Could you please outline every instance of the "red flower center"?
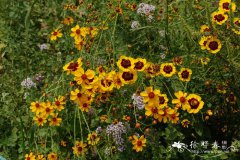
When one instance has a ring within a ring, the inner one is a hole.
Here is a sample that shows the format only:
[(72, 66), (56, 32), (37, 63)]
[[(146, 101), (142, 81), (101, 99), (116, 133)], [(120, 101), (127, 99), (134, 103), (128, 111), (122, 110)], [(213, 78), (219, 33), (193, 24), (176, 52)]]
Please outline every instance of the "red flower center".
[(162, 96), (160, 96), (159, 99), (159, 104), (164, 104), (165, 102), (165, 98)]
[(45, 112), (46, 110), (46, 112), (50, 112), (50, 108), (46, 108)]
[(155, 107), (154, 106), (151, 110), (153, 114), (154, 112), (154, 114), (158, 113), (158, 109)]
[(230, 5), (227, 1), (226, 3), (223, 3), (222, 7), (224, 8), (222, 9), (229, 10), (229, 5)]
[(168, 74), (170, 74), (173, 70), (172, 66), (168, 65), (166, 65), (165, 67), (164, 65), (163, 71)]
[(224, 20), (226, 18), (221, 14), (217, 14), (219, 15), (215, 15), (214, 18), (216, 21), (220, 22)]
[(55, 116), (53, 119), (54, 122), (57, 122), (57, 118)]
[(66, 68), (73, 71), (76, 71), (78, 67), (78, 63), (76, 62), (74, 63), (70, 63), (68, 67)]
[(154, 92), (150, 92), (149, 94), (148, 92), (148, 97), (150, 98), (154, 98), (155, 96)]
[(131, 66), (131, 61), (130, 60), (122, 59), (121, 66), (125, 68), (127, 68)]
[(182, 78), (187, 79), (189, 76), (189, 72), (186, 70), (184, 70), (181, 74)]
[(87, 108), (88, 106), (87, 102), (86, 104), (85, 102), (83, 105), (83, 108)]
[(235, 96), (231, 93), (228, 98), (230, 100), (228, 101), (234, 102), (235, 100)]
[(126, 81), (134, 80), (133, 79), (134, 75), (133, 74), (128, 72), (124, 72), (122, 75), (122, 78)]
[(80, 32), (80, 29), (77, 29), (76, 31), (76, 35), (77, 33), (79, 36)]
[(142, 141), (140, 140), (138, 140), (137, 143), (138, 146), (142, 146)]
[(60, 104), (59, 100), (58, 102), (57, 100), (55, 103), (56, 106), (59, 106)]
[(84, 74), (80, 77), (84, 80), (87, 79), (87, 75), (85, 74)]
[(235, 24), (240, 27), (240, 21), (237, 21), (233, 24)]
[(218, 46), (218, 42), (214, 41), (211, 41), (208, 46), (210, 49), (214, 51), (217, 50), (219, 45)]
[(80, 94), (79, 92), (77, 95), (78, 98), (81, 98), (82, 96), (81, 92)]
[(38, 122), (40, 123), (44, 121), (43, 120), (40, 116), (40, 118), (38, 118)]
[(77, 147), (78, 151), (81, 152), (82, 151), (82, 147)]
[(190, 99), (189, 98), (188, 102), (190, 105), (191, 109), (197, 109), (199, 105), (200, 104), (198, 100), (194, 98)]
[(40, 107), (39, 103), (37, 103), (35, 104), (36, 108), (39, 108)]
[(58, 35), (58, 32), (54, 32), (53, 35), (56, 36)]
[(29, 157), (27, 157), (27, 160), (31, 160), (31, 158)]
[(144, 63), (139, 61), (136, 63), (135, 64), (134, 70), (135, 69), (140, 70), (144, 67)]
[(180, 100), (181, 103), (184, 103), (186, 101), (185, 97), (181, 97)]

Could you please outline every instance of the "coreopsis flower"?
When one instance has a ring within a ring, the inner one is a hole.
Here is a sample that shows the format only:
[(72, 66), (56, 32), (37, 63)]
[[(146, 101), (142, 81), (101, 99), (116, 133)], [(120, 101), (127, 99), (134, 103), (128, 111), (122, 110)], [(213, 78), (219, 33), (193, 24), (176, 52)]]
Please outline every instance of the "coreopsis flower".
[(232, 104), (236, 104), (235, 103), (237, 99), (236, 96), (232, 93), (230, 93), (226, 99), (226, 101)]
[(82, 51), (82, 49), (86, 43), (87, 42), (83, 39), (81, 38), (77, 38), (79, 39), (76, 39), (74, 43), (76, 48), (80, 51), (81, 49)]
[(183, 110), (186, 110), (188, 106), (187, 97), (187, 93), (181, 92), (183, 91), (177, 91), (179, 92), (175, 92), (174, 94), (177, 98), (178, 99), (173, 99), (172, 102), (172, 104), (175, 104), (181, 106)]
[(182, 68), (178, 73), (179, 79), (184, 82), (189, 82), (191, 78), (192, 72), (192, 70), (187, 68)]
[(47, 159), (43, 156), (45, 155), (40, 154), (38, 156), (37, 154), (36, 160), (45, 160)]
[(98, 135), (94, 132), (90, 133), (88, 135), (87, 141), (88, 139), (88, 144), (93, 146), (98, 144), (100, 139)]
[(69, 25), (73, 24), (74, 21), (72, 17), (68, 16), (63, 20), (63, 22), (64, 24)]
[(74, 74), (77, 70), (81, 68), (82, 64), (82, 58), (78, 58), (78, 60), (76, 62), (72, 61), (66, 64), (63, 68), (63, 70), (67, 72), (67, 74)]
[(43, 107), (43, 103), (41, 102), (35, 101), (37, 102), (32, 102), (30, 108), (32, 112), (36, 113), (37, 116), (41, 111), (42, 113)]
[(225, 12), (231, 12), (229, 11), (235, 12), (236, 8), (236, 4), (233, 2), (230, 1), (232, 0), (220, 0), (219, 3), (219, 10)]
[(154, 77), (155, 76), (154, 69), (154, 64), (150, 62), (147, 62), (146, 66), (144, 71), (148, 77)]
[(89, 27), (89, 35), (92, 39), (93, 38), (97, 35), (99, 29), (95, 27)]
[(70, 36), (74, 38), (75, 39), (81, 38), (82, 35), (81, 30), (79, 26), (79, 25), (74, 26), (76, 27), (71, 28), (71, 32)]
[(48, 160), (57, 160), (58, 158), (57, 154), (56, 154), (52, 152), (53, 153), (49, 153), (47, 157), (48, 157)]
[(84, 155), (87, 150), (87, 144), (86, 144), (82, 141), (77, 141), (76, 140), (75, 145), (76, 146), (72, 147), (73, 151), (73, 154), (78, 155), (76, 156), (83, 155)]
[(144, 103), (152, 103), (157, 104), (158, 102), (158, 97), (160, 94), (160, 90), (153, 90), (153, 87), (148, 87), (144, 90), (146, 91), (141, 92), (140, 94), (143, 98)]
[(204, 104), (204, 103), (201, 99), (201, 97), (195, 94), (189, 94), (187, 97), (188, 106), (187, 108), (187, 112), (190, 113), (195, 113), (193, 114), (197, 113), (203, 108)]
[(217, 92), (220, 93), (225, 94), (227, 90), (227, 86), (228, 87), (226, 83), (221, 83), (223, 84), (217, 84), (216, 89), (217, 87)]
[(236, 34), (240, 35), (240, 19), (238, 18), (234, 18), (233, 23), (235, 27), (236, 28), (232, 28), (232, 31)]
[(200, 29), (200, 32), (203, 33), (210, 32), (211, 31), (210, 27), (206, 25), (202, 25)]
[(176, 58), (175, 56), (172, 60), (174, 65), (181, 65), (183, 62), (183, 58), (178, 56)]
[(60, 29), (56, 29), (52, 32), (51, 33), (50, 40), (52, 41), (56, 41), (58, 37), (59, 38), (60, 38), (64, 35), (62, 34)]
[(137, 78), (138, 78), (137, 73), (136, 71), (123, 71), (118, 74), (120, 74), (120, 78), (124, 85), (125, 84), (132, 84), (136, 82)]
[(111, 71), (111, 72), (103, 74), (102, 73), (99, 77), (99, 87), (102, 91), (103, 92), (112, 91), (114, 87), (114, 78), (113, 78), (116, 74), (116, 72), (115, 71)]
[(227, 21), (228, 17), (229, 16), (223, 13), (225, 12), (221, 11), (215, 11), (217, 12), (213, 12), (211, 16), (212, 16), (212, 22), (217, 24), (220, 25), (221, 25)]
[(81, 68), (79, 70), (74, 73), (74, 77), (75, 75), (74, 79), (77, 83), (78, 84), (80, 85), (84, 83), (88, 83), (86, 81), (92, 80), (94, 78), (95, 74), (95, 72), (93, 70), (89, 69), (87, 71), (83, 71), (85, 70)]
[(207, 50), (211, 53), (214, 54), (218, 53), (221, 49), (222, 45), (220, 41), (220, 40), (215, 37), (210, 37), (212, 38), (208, 39), (206, 46)]
[(169, 100), (170, 99), (168, 99), (166, 94), (160, 94), (158, 97), (158, 103), (157, 103), (159, 106), (159, 108), (163, 108), (166, 107)]
[(200, 59), (202, 65), (206, 65), (210, 62), (210, 58), (206, 57), (204, 57)]
[(162, 109), (159, 110), (158, 121), (161, 122), (163, 121), (163, 123), (167, 123), (167, 121), (172, 114), (174, 114), (175, 110), (169, 107), (164, 107), (166, 108)]
[(190, 126), (190, 121), (187, 119), (185, 119), (181, 121), (181, 123), (184, 128), (188, 128), (189, 124)]
[(169, 119), (173, 124), (177, 124), (179, 120), (179, 113), (175, 111), (173, 114), (169, 115)]
[(60, 124), (62, 120), (62, 118), (60, 118), (59, 119), (58, 114), (52, 114), (51, 118), (47, 121), (49, 121), (49, 125), (52, 126), (60, 126)]
[(78, 104), (85, 99), (89, 98), (88, 97), (82, 90), (81, 92), (78, 88), (73, 91), (71, 91), (70, 100), (71, 100)]
[(145, 105), (145, 115), (147, 116), (151, 116), (155, 118), (156, 119), (158, 119), (158, 117), (161, 112), (161, 110), (160, 110), (158, 105), (154, 104), (149, 104)]
[(235, 34), (240, 35), (240, 28), (238, 29), (233, 28), (232, 30)]
[(30, 153), (25, 155), (25, 160), (36, 160), (36, 156), (31, 152)]
[(160, 65), (158, 64), (153, 64), (152, 68), (153, 66), (153, 72), (155, 76), (157, 76), (161, 74), (160, 67)]
[(207, 48), (207, 46), (206, 46), (209, 39), (211, 39), (212, 36), (202, 36), (199, 42), (199, 44), (202, 50), (208, 49)]
[(133, 70), (134, 66), (134, 59), (130, 57), (122, 56), (121, 56), (119, 60), (117, 62), (117, 66), (118, 66), (120, 70), (128, 72), (127, 71)]
[(165, 77), (169, 77), (173, 76), (176, 72), (176, 69), (173, 63), (165, 63), (161, 64), (160, 70), (161, 74)]
[(132, 143), (133, 145), (133, 149), (137, 152), (142, 151), (145, 146), (146, 148), (146, 139), (143, 134), (139, 139), (136, 135), (133, 135), (133, 139)]
[(86, 99), (85, 101), (81, 102), (80, 101), (79, 108), (80, 110), (84, 112), (89, 112), (89, 111), (91, 108), (91, 102)]
[(141, 58), (137, 58), (136, 60), (135, 58), (134, 65), (134, 70), (139, 71), (144, 71), (145, 67), (146, 67), (146, 63), (147, 63), (146, 59)]
[(58, 110), (59, 111), (60, 111), (64, 109), (64, 106), (66, 102), (65, 101), (65, 97), (63, 96), (58, 96), (58, 98), (55, 98), (54, 104), (53, 105), (54, 109)]
[(54, 109), (51, 103), (51, 102), (48, 101), (44, 103), (43, 106), (42, 114), (46, 116), (47, 117), (50, 115), (52, 115), (54, 111)]
[(117, 73), (113, 78), (113, 81), (115, 88), (120, 89), (123, 85), (124, 87), (124, 84), (121, 78), (121, 73)]
[(33, 116), (33, 119), (38, 126), (42, 126), (47, 122), (46, 118), (47, 119), (46, 115), (40, 114), (38, 116), (37, 114), (34, 118)]

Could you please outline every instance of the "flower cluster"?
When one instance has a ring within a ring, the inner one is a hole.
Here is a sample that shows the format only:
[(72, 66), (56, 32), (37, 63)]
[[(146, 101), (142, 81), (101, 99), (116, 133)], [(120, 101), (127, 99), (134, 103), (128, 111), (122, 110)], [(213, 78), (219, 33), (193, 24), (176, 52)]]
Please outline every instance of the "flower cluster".
[(21, 82), (21, 86), (28, 89), (35, 88), (36, 88), (36, 83), (33, 82), (31, 78), (27, 78), (25, 79)]
[(60, 124), (62, 120), (62, 118), (58, 117), (59, 112), (63, 110), (64, 109), (65, 101), (65, 97), (61, 96), (60, 95), (57, 99), (56, 97), (54, 102), (47, 101), (45, 102), (41, 102), (35, 101), (37, 102), (32, 102), (30, 108), (33, 113), (35, 113), (35, 117), (33, 119), (38, 126), (43, 126), (47, 121), (48, 119), (50, 127), (51, 126), (60, 126)]
[(149, 15), (153, 12), (154, 12), (156, 7), (152, 5), (144, 3), (140, 3), (138, 6), (137, 13), (141, 15), (151, 16)]
[(46, 159), (51, 160), (57, 160), (58, 159), (58, 155), (56, 153), (52, 152), (47, 155), (46, 158), (45, 157), (43, 154), (36, 154), (36, 155), (31, 152), (30, 153), (25, 155), (25, 160), (46, 160)]
[(140, 110), (144, 109), (144, 106), (143, 97), (135, 93), (132, 95), (133, 103), (135, 106), (136, 104), (136, 107)]
[(122, 122), (119, 122), (115, 124), (111, 124), (107, 126), (106, 131), (107, 135), (113, 138), (114, 141), (119, 148), (121, 148), (122, 147), (124, 143), (124, 139), (122, 138), (122, 134), (126, 133), (127, 129), (126, 131), (126, 128)]

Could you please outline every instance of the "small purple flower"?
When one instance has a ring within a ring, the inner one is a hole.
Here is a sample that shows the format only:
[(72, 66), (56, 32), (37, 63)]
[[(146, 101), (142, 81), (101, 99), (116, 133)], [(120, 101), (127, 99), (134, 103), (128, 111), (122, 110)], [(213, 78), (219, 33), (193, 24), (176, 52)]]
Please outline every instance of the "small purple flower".
[(30, 89), (33, 87), (36, 88), (36, 83), (33, 82), (31, 78), (27, 78), (25, 79), (21, 82), (21, 86), (25, 88)]
[(44, 49), (48, 49), (49, 48), (47, 44), (44, 43), (39, 45), (38, 46), (42, 52)]
[(143, 97), (139, 95), (138, 96), (135, 92), (132, 96), (133, 102), (134, 105), (140, 110), (144, 109), (144, 106)]

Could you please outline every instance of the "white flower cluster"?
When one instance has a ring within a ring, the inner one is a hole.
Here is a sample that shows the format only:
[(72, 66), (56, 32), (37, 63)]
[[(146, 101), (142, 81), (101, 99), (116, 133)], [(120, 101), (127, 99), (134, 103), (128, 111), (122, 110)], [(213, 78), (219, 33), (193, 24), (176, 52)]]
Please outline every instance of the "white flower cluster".
[(131, 25), (132, 30), (133, 29), (136, 29), (140, 27), (140, 23), (137, 21), (133, 21)]
[(140, 110), (144, 109), (144, 106), (143, 97), (139, 95), (138, 96), (135, 92), (132, 96), (133, 102), (134, 105)]
[(25, 79), (21, 82), (21, 86), (25, 88), (29, 89), (33, 87), (36, 87), (36, 83), (33, 82), (31, 78), (27, 78)]
[(106, 131), (107, 135), (112, 137), (116, 144), (117, 145), (119, 146), (123, 146), (124, 142), (124, 138), (123, 140), (122, 135), (123, 134), (127, 132), (127, 130), (123, 123), (121, 122), (116, 123), (118, 124), (111, 124), (107, 126)]
[(137, 10), (137, 13), (141, 15), (151, 16), (150, 12), (151, 13), (154, 12), (156, 7), (152, 5), (144, 3), (140, 3)]

